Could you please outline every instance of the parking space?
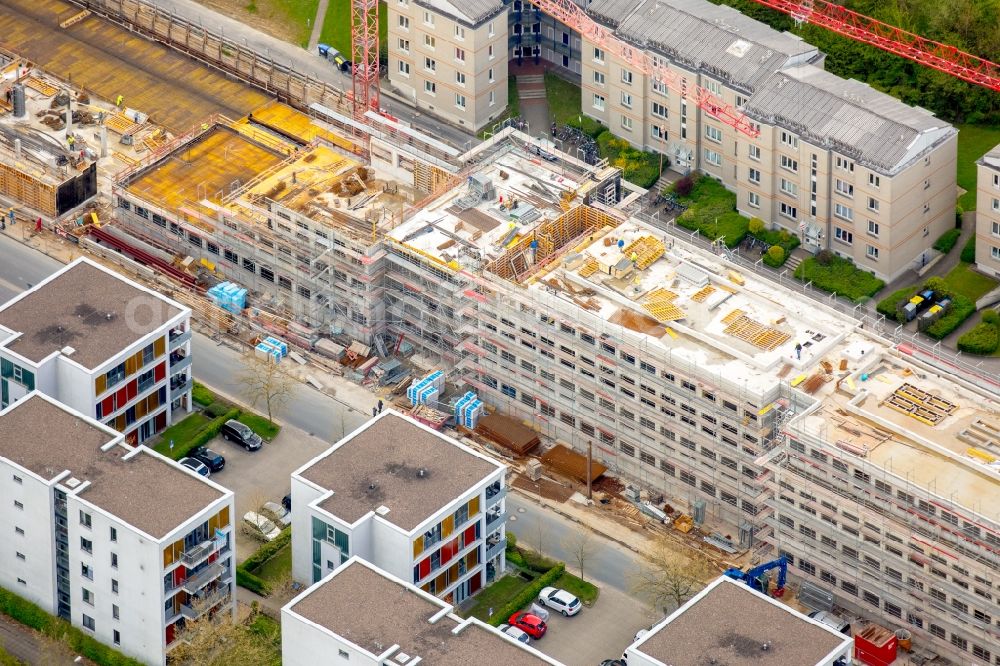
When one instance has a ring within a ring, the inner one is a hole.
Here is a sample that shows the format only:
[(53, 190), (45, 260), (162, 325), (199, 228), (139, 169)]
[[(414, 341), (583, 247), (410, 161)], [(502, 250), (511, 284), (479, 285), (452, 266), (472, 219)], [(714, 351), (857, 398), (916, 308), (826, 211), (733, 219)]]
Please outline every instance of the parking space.
[(260, 543), (245, 535), (240, 527), (245, 513), (256, 508), (265, 501), (279, 502), (283, 496), (289, 493), (291, 472), (328, 448), (331, 444), (290, 426), (285, 426), (272, 443), (265, 442), (261, 450), (250, 452), (236, 444), (217, 437), (207, 445), (226, 459), (226, 466), (222, 471), (212, 474), (211, 479), (235, 492), (237, 536), (237, 561), (243, 561), (259, 547)]
[(578, 615), (566, 618), (552, 611), (548, 623), (548, 631), (542, 639), (531, 642), (535, 648), (565, 663), (575, 666), (597, 666), (605, 659), (620, 657), (639, 629), (646, 628), (662, 617), (631, 596), (611, 587), (603, 587), (599, 597), (594, 606), (582, 610)]

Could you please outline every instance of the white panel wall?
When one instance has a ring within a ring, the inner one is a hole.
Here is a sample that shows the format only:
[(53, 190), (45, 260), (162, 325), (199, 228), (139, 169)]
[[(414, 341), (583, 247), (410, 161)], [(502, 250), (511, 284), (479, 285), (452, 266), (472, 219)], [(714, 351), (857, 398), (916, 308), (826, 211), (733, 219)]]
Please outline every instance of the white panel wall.
[[(33, 602), (52, 614), (56, 611), (54, 513), (52, 487), (34, 475), (4, 461), (0, 461), (0, 559), (0, 585)], [(15, 506), (14, 501), (20, 501), (24, 508), (20, 509)], [(24, 531), (23, 535), (17, 533), (17, 527)], [(15, 475), (21, 479), (20, 483), (14, 480)], [(17, 553), (24, 555), (24, 559), (18, 558)]]
[(335, 638), (330, 634), (311, 623), (283, 609), (281, 618), (282, 642), (282, 666), (314, 666), (318, 663), (337, 665), (341, 664), (353, 666), (362, 665), (376, 665), (377, 661), (348, 644)]

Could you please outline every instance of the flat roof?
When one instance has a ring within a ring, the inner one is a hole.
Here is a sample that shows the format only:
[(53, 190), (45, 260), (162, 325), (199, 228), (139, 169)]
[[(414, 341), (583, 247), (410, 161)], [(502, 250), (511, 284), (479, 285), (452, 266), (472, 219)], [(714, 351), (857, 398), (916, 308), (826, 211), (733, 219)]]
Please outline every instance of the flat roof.
[(395, 645), (400, 646), (397, 654), (404, 653), (412, 658), (421, 657), (421, 663), (463, 666), (482, 662), (485, 654), (491, 663), (506, 664), (551, 664), (516, 644), (477, 624), (470, 624), (457, 634), (453, 631), (461, 625), (456, 616), (447, 613), (432, 625), (431, 618), (451, 607), (446, 603), (434, 600), (359, 560), (354, 560), (339, 568), (328, 578), (316, 584), (285, 608), (330, 631), (368, 652), (379, 655)]
[(638, 644), (629, 649), (671, 666), (702, 666), (713, 662), (730, 666), (807, 666), (819, 664), (836, 650), (851, 642), (850, 638), (825, 627), (790, 608), (770, 599), (741, 583), (722, 577), (692, 599), (643, 637)]
[(0, 325), (21, 334), (4, 347), (36, 363), (68, 346), (75, 350), (68, 358), (89, 369), (100, 365), (181, 313), (180, 306), (164, 296), (143, 288), (125, 278), (84, 258), (80, 258), (55, 273), (46, 280), (0, 307)]
[[(119, 520), (159, 539), (223, 496), (224, 492), (176, 464), (161, 459), (144, 447), (137, 450), (124, 445), (121, 435), (107, 432), (97, 422), (82, 416), (39, 394), (34, 394), (16, 402), (0, 415), (0, 456), (25, 467), (50, 481), (64, 472), (70, 475), (60, 482), (66, 486), (70, 478), (90, 484), (79, 491), (79, 496), (113, 515)], [(113, 445), (105, 451), (101, 449), (108, 444)]]
[(402, 529), (409, 531), (504, 466), (477, 454), (455, 441), (391, 410), (368, 422), (298, 473), (302, 477), (334, 493), (319, 504), (320, 508), (350, 524), (382, 506), (390, 510), (383, 518)]

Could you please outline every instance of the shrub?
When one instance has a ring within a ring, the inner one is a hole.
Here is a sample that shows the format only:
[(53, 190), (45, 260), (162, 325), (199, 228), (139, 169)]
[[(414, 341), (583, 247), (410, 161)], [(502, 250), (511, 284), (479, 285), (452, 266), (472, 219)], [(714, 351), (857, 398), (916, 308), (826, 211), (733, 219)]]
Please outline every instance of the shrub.
[(985, 320), (958, 338), (957, 346), (962, 352), (981, 355), (988, 355), (994, 353), (1000, 346), (1000, 328), (996, 324), (988, 323)]
[(692, 192), (695, 182), (693, 177), (689, 174), (684, 176), (673, 184), (672, 189), (673, 193), (680, 197), (688, 197)]
[(786, 256), (784, 248), (779, 245), (772, 245), (767, 251), (763, 259), (764, 263), (775, 268), (780, 266), (786, 261)]
[(490, 618), (489, 623), (493, 626), (498, 626), (506, 622), (512, 614), (534, 601), (537, 596), (543, 588), (552, 584), (565, 572), (565, 564), (559, 563), (539, 577), (524, 589)]
[(506, 552), (508, 553), (516, 549), (517, 545), (517, 537), (513, 532), (507, 531), (506, 534), (506, 538), (507, 540), (505, 548)]
[(890, 294), (879, 301), (876, 308), (878, 312), (901, 323), (905, 322), (905, 315), (902, 310), (902, 306), (917, 292), (917, 287), (913, 286), (909, 286), (898, 290)]
[(236, 581), (237, 585), (265, 597), (270, 595), (270, 586), (261, 578), (247, 571), (241, 567), (237, 567), (236, 576)]
[(960, 294), (950, 294), (952, 301), (951, 310), (932, 324), (926, 327), (922, 332), (935, 339), (942, 339), (951, 333), (975, 312), (975, 303), (967, 297)]
[(195, 403), (203, 406), (207, 406), (215, 401), (215, 396), (211, 391), (199, 382), (194, 382), (192, 390), (192, 398)]
[(811, 257), (802, 262), (796, 269), (795, 276), (799, 280), (812, 282), (814, 286), (822, 290), (835, 293), (856, 302), (860, 302), (872, 296), (885, 286), (885, 282), (869, 273), (859, 269), (849, 260), (832, 255), (827, 265), (822, 264), (818, 257)]
[(817, 263), (823, 266), (829, 266), (832, 262), (836, 255), (829, 250), (824, 249), (819, 252), (815, 255), (815, 259)]
[(691, 180), (692, 184), (687, 196), (680, 193), (688, 188), (684, 177), (675, 183), (673, 190), (678, 197), (685, 200), (689, 207), (676, 220), (677, 224), (688, 229), (699, 231), (702, 235), (712, 240), (724, 237), (725, 244), (729, 247), (735, 247), (744, 239), (748, 231), (749, 220), (736, 212), (736, 196), (714, 178), (700, 176)]
[(940, 236), (935, 242), (932, 247), (943, 254), (946, 254), (952, 250), (956, 244), (961, 234), (961, 229), (950, 229)]
[(608, 131), (607, 127), (602, 124), (598, 121), (592, 118), (585, 116), (577, 116), (568, 120), (566, 124), (572, 127), (579, 129), (593, 139), (597, 139), (602, 134)]
[(204, 411), (209, 417), (216, 418), (230, 411), (235, 406), (223, 400), (215, 400), (206, 407)]
[(976, 237), (974, 233), (969, 239), (963, 249), (960, 256), (961, 261), (967, 263), (974, 263), (976, 260)]
[(982, 322), (990, 325), (1000, 326), (1000, 313), (995, 310), (989, 309), (982, 312)]
[(765, 224), (763, 220), (757, 217), (752, 217), (748, 224), (748, 228), (750, 233), (756, 236), (765, 230)]
[(609, 163), (621, 169), (625, 179), (643, 188), (648, 189), (656, 182), (660, 175), (659, 170), (660, 158), (658, 154), (645, 152), (632, 147), (628, 141), (616, 137), (606, 130), (596, 137), (600, 154), (608, 159)]
[(291, 527), (286, 527), (274, 540), (265, 543), (241, 564), (237, 566), (237, 584), (262, 596), (269, 596), (271, 589), (267, 582), (253, 572), (273, 557), (283, 548), (290, 543), (291, 535)]

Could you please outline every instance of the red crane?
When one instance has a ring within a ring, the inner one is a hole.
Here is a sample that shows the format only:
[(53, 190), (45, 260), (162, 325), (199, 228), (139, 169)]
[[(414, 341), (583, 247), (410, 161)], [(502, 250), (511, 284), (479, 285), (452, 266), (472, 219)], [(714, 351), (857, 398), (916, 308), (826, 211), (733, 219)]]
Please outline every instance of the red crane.
[(355, 120), (362, 121), (367, 110), (379, 111), (379, 74), (380, 64), (379, 60), (378, 7), (378, 0), (352, 0), (351, 6), (353, 109)]
[(955, 47), (939, 43), (871, 18), (824, 0), (807, 0), (799, 2), (788, 0), (753, 0), (757, 3), (790, 15), (798, 22), (808, 22), (954, 76), (963, 80), (1000, 92), (1000, 65), (959, 50)]
[(561, 22), (601, 48), (623, 60), (641, 73), (650, 77), (686, 99), (691, 94), (696, 105), (710, 115), (750, 137), (757, 137), (760, 131), (742, 112), (722, 100), (706, 88), (688, 84), (685, 77), (669, 69), (643, 50), (636, 48), (614, 35), (611, 30), (600, 25), (592, 19), (572, 0), (529, 0), (542, 11)]

